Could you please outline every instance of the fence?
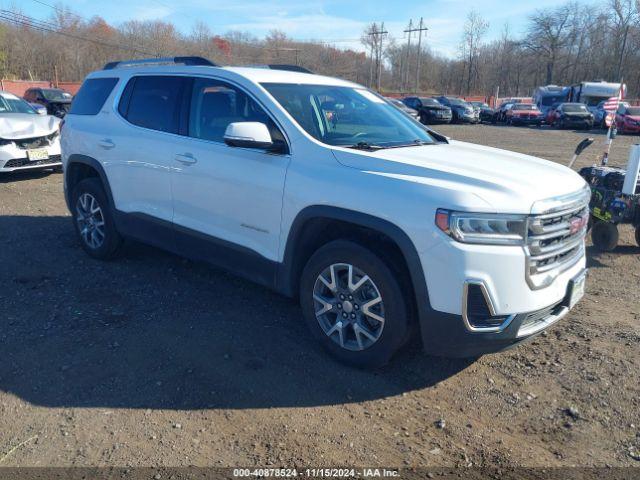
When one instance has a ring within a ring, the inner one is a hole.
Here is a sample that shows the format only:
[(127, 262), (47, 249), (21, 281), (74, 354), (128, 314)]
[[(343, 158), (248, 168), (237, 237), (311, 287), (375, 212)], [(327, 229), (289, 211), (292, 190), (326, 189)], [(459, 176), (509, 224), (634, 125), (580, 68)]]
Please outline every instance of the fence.
[(10, 80), (2, 79), (0, 82), (0, 89), (18, 96), (22, 97), (28, 88), (60, 88), (69, 92), (74, 95), (76, 94), (80, 87), (81, 83), (79, 82), (60, 82), (42, 81), (16, 80)]

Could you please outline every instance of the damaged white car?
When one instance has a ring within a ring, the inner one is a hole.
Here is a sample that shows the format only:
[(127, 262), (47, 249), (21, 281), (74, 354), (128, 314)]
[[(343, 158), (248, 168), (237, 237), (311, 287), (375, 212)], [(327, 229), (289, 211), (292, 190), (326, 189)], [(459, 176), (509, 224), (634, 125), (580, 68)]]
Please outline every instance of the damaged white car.
[(61, 169), (59, 134), (60, 119), (49, 115), (41, 115), (25, 101), (14, 95), (7, 92), (0, 92), (0, 172), (8, 172), (20, 170), (47, 169)]

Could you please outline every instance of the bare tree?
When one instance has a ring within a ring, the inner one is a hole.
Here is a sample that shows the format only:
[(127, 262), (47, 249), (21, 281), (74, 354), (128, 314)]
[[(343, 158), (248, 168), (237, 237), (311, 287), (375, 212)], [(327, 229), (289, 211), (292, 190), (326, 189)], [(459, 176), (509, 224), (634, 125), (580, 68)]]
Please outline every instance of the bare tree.
[(468, 14), (465, 24), (460, 49), (463, 60), (466, 64), (466, 95), (470, 94), (472, 87), (479, 76), (478, 59), (478, 54), (482, 40), (488, 30), (489, 24), (486, 20), (484, 20), (476, 10), (471, 10)]
[(569, 41), (569, 29), (571, 17), (571, 12), (570, 3), (552, 10), (546, 11), (538, 10), (535, 14), (530, 17), (530, 24), (523, 44), (529, 49), (544, 59), (546, 71), (546, 84), (551, 84), (553, 80), (556, 63), (566, 47)]

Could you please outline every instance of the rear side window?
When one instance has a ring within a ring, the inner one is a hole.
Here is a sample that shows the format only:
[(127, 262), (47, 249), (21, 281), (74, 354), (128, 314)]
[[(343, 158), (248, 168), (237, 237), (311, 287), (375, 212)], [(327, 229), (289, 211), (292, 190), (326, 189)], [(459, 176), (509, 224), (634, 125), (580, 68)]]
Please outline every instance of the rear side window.
[(118, 81), (118, 78), (95, 78), (85, 80), (72, 102), (71, 109), (69, 113), (79, 115), (96, 115), (102, 107)]
[(118, 109), (121, 115), (131, 123), (142, 127), (172, 133), (179, 133), (179, 118), (182, 88), (185, 80), (181, 77), (169, 76), (140, 76), (131, 79), (124, 91)]

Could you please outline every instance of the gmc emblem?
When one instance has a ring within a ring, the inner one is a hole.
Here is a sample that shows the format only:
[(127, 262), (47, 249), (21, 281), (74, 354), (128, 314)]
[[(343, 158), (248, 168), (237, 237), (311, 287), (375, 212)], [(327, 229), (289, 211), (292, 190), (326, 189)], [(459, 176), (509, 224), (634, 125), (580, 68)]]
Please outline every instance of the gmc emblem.
[(588, 225), (588, 217), (589, 216), (585, 215), (584, 216), (578, 217), (571, 220), (569, 228), (570, 228), (570, 234), (573, 235), (577, 233)]

